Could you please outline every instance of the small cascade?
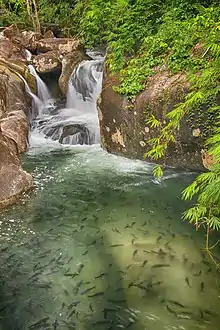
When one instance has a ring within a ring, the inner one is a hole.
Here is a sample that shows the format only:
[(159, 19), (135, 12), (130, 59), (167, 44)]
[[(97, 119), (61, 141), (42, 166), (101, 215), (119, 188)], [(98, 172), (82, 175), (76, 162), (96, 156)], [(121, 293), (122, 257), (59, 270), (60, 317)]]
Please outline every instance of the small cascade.
[(49, 105), (49, 110), (47, 103), (47, 108), (42, 110), (35, 122), (33, 126), (34, 128), (33, 134), (42, 134), (46, 137), (63, 144), (73, 145), (82, 144), (90, 145), (99, 143), (100, 137), (98, 114), (97, 107), (97, 99), (101, 92), (103, 69), (104, 57), (99, 54), (98, 56), (95, 55), (93, 59), (81, 62), (73, 72), (69, 80), (66, 104), (67, 105), (57, 104), (53, 102)]
[(52, 97), (46, 85), (39, 76), (36, 71), (33, 65), (28, 65), (29, 70), (30, 74), (31, 74), (36, 78), (38, 94), (39, 99), (43, 102), (47, 102), (48, 100), (52, 98)]
[(25, 48), (26, 58), (29, 63), (32, 59), (32, 55), (30, 51), (26, 49)]

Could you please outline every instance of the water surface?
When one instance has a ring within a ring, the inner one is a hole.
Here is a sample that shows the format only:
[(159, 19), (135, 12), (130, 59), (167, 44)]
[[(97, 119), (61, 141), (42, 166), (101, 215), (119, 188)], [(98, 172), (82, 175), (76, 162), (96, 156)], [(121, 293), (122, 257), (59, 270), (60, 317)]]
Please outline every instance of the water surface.
[(97, 146), (80, 146), (61, 148), (56, 142), (40, 143), (39, 137), (32, 136), (32, 147), (23, 160), (25, 168), (35, 176), (36, 188), (32, 194), (25, 196), (23, 203), (0, 213), (0, 249), (1, 253), (0, 266), (0, 330), (47, 329), (103, 329), (168, 330), (179, 329), (194, 330), (198, 329), (213, 330), (219, 329), (220, 319), (220, 285), (219, 274), (201, 249), (204, 243), (204, 232), (196, 232), (191, 225), (181, 220), (181, 213), (187, 205), (180, 201), (180, 194), (183, 188), (192, 181), (194, 174), (168, 170), (161, 182), (152, 178), (152, 166), (143, 162), (130, 160), (108, 154)]

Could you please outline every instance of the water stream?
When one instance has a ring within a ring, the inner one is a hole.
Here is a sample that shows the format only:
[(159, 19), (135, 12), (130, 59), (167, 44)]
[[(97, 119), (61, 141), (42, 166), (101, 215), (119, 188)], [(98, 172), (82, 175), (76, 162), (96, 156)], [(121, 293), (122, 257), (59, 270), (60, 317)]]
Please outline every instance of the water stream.
[[(33, 174), (36, 186), (35, 191), (23, 197), (22, 203), (2, 212), (0, 216), (0, 330), (70, 329), (85, 330), (99, 329), (172, 330), (218, 330), (220, 322), (220, 274), (206, 256), (202, 249), (205, 233), (201, 230), (197, 233), (192, 226), (181, 220), (181, 214), (187, 206), (180, 199), (182, 189), (191, 182), (196, 174), (168, 169), (161, 180), (155, 180), (152, 175), (152, 165), (136, 160), (131, 160), (108, 154), (98, 145), (99, 137), (97, 112), (95, 104), (100, 91), (102, 62), (96, 58), (87, 63), (81, 63), (71, 76), (67, 106), (54, 99), (48, 107), (48, 99), (44, 104), (42, 112), (34, 119), (30, 150), (23, 157), (23, 167)], [(50, 127), (57, 128), (57, 131), (48, 133)], [(69, 130), (63, 138), (65, 127)], [(215, 252), (220, 256), (220, 251)]]

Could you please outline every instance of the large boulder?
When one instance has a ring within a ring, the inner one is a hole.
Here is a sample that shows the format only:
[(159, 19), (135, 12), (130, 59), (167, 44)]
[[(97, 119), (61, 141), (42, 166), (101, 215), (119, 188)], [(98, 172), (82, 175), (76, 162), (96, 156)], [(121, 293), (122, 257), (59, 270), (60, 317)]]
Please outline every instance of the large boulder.
[(62, 58), (62, 71), (59, 80), (59, 87), (63, 94), (66, 94), (67, 92), (68, 84), (71, 74), (78, 64), (84, 60), (86, 60), (91, 59), (81, 50), (77, 50), (73, 52), (68, 54)]
[[(26, 69), (19, 64), (0, 59), (0, 64), (0, 208), (7, 206), (17, 201), (20, 197), (22, 193), (32, 188), (33, 186), (33, 180), (31, 175), (22, 170), (19, 154), (27, 150), (28, 144), (28, 124), (26, 115), (30, 111), (31, 99), (26, 96), (24, 83), (21, 77), (23, 71)], [(15, 71), (17, 68), (20, 72)]]
[(50, 72), (57, 69), (62, 66), (61, 65), (60, 52), (56, 50), (54, 51), (49, 51), (46, 53), (35, 56), (34, 55), (33, 62), (33, 63), (37, 72), (42, 73)]
[(38, 33), (36, 33), (32, 31), (22, 31), (22, 32), (18, 29), (16, 25), (12, 25), (8, 27), (6, 27), (3, 31), (3, 35), (10, 40), (13, 44), (27, 49), (32, 52), (35, 52), (37, 48), (37, 41), (41, 39), (42, 37), (42, 35)]
[[(164, 124), (166, 114), (174, 109), (175, 105), (182, 101), (188, 91), (189, 85), (184, 74), (178, 74), (172, 75), (167, 71), (161, 70), (154, 76), (150, 78), (144, 91), (137, 96), (135, 102), (129, 102), (126, 97), (121, 95), (115, 91), (113, 86), (119, 86), (119, 76), (109, 74), (106, 69), (104, 76), (102, 92), (99, 104), (99, 115), (102, 145), (109, 152), (126, 156), (132, 158), (144, 159), (147, 151), (150, 150), (149, 139), (157, 137), (159, 132), (146, 124), (148, 118), (152, 115), (159, 119), (162, 124)], [(198, 169), (203, 169), (201, 152), (203, 144), (203, 140), (200, 133), (201, 128), (196, 126), (196, 119), (191, 119), (191, 124), (186, 120), (181, 123), (177, 136), (177, 142), (169, 144), (165, 160), (158, 161), (167, 165), (181, 168)], [(150, 157), (145, 160), (151, 161)]]
[(65, 54), (69, 53), (79, 48), (81, 44), (80, 40), (79, 39), (69, 38), (45, 38), (37, 41), (37, 51), (40, 53), (44, 53), (50, 51), (60, 51), (60, 53)]

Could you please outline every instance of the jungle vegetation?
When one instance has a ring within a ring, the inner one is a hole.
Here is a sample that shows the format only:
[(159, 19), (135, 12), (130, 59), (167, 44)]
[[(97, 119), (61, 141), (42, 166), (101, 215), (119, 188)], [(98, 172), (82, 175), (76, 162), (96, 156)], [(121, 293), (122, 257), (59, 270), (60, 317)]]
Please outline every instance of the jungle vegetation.
[[(190, 92), (182, 103), (178, 104), (167, 116), (165, 125), (153, 116), (146, 117), (146, 122), (153, 127), (159, 127), (158, 137), (148, 141), (152, 149), (146, 155), (156, 162), (160, 158), (164, 158), (169, 144), (175, 141), (179, 126), (184, 117), (205, 105), (208, 117), (215, 117), (215, 124), (207, 127), (204, 133), (205, 143), (204, 147), (213, 160), (209, 170), (199, 175), (192, 184), (185, 189), (182, 195), (183, 200), (195, 200), (195, 205), (186, 211), (182, 217), (195, 225), (197, 231), (201, 225), (206, 228), (206, 248), (212, 257), (209, 247), (209, 237), (210, 231), (220, 231), (220, 104), (219, 100), (220, 78), (220, 6), (218, 1), (204, 0), (89, 0), (0, 0), (1, 13), (0, 25), (5, 26), (12, 23), (16, 23), (22, 28), (33, 25), (35, 30), (40, 28), (36, 22), (34, 24), (30, 10), (34, 13), (36, 21), (40, 24), (55, 24), (60, 26), (64, 36), (79, 36), (87, 47), (106, 45), (108, 50), (107, 64), (112, 72), (119, 73), (121, 83), (116, 91), (126, 95), (132, 101), (137, 94), (143, 90), (149, 77), (155, 74), (155, 68), (164, 64), (172, 73), (182, 72), (186, 74), (190, 83)], [(160, 176), (164, 173), (162, 166), (156, 166), (154, 172), (155, 176)]]

